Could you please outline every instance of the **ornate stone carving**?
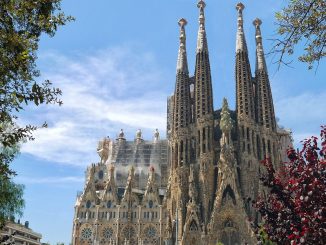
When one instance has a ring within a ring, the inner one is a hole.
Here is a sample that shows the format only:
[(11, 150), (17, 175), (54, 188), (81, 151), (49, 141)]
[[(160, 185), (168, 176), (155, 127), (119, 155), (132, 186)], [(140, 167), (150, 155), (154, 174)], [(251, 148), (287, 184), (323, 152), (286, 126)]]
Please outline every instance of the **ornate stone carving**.
[(104, 164), (108, 160), (110, 148), (110, 140), (108, 136), (101, 141), (100, 140), (97, 148), (97, 152), (100, 157), (101, 160), (99, 161)]

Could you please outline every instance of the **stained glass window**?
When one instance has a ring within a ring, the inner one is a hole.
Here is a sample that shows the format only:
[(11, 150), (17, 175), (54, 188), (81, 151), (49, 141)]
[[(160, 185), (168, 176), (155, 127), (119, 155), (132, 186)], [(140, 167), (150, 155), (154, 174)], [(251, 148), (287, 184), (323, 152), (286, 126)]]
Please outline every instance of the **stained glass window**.
[(100, 170), (98, 174), (98, 178), (100, 179), (104, 179), (103, 178), (104, 175), (103, 170)]
[(153, 201), (151, 199), (149, 202), (149, 208), (152, 208), (153, 206)]
[(114, 232), (112, 228), (108, 227), (107, 227), (105, 228), (104, 228), (102, 233), (103, 237), (107, 239), (112, 238)]
[(107, 203), (107, 208), (111, 208), (112, 206), (112, 201), (110, 199)]
[(86, 203), (86, 208), (90, 208), (91, 206), (91, 201), (89, 199)]
[(84, 239), (88, 239), (91, 238), (92, 234), (92, 232), (91, 228), (84, 228), (81, 233), (81, 237)]

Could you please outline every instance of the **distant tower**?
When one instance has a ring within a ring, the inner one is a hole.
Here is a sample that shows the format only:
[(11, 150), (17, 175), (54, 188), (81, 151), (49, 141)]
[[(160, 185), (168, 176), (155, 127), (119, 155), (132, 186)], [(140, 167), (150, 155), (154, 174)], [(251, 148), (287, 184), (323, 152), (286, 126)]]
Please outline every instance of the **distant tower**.
[(200, 0), (197, 5), (199, 9), (199, 26), (197, 42), (196, 56), (195, 79), (195, 127), (197, 132), (195, 132), (197, 145), (197, 161), (199, 164), (199, 181), (200, 195), (199, 197), (202, 202), (201, 211), (202, 220), (206, 226), (209, 221), (211, 209), (213, 203), (214, 187), (214, 148), (213, 144), (214, 140), (214, 128), (213, 105), (212, 83), (210, 65), (208, 47), (205, 26), (205, 17), (204, 10), (206, 6), (204, 1)]

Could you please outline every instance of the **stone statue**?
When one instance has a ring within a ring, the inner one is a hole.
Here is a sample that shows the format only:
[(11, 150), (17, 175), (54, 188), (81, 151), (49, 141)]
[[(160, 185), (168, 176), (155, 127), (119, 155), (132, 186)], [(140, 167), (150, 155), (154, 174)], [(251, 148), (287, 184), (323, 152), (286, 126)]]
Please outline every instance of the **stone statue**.
[(142, 139), (142, 133), (141, 129), (138, 129), (136, 133), (136, 139)]
[(101, 142), (100, 140), (97, 148), (97, 152), (99, 155), (101, 160), (101, 164), (102, 162), (103, 164), (108, 160), (110, 147), (110, 141), (109, 137), (104, 138)]
[(158, 129), (156, 129), (154, 133), (154, 143), (158, 142), (160, 134), (159, 133)]
[(222, 146), (226, 145), (230, 146), (232, 145), (231, 138), (231, 131), (233, 127), (234, 123), (233, 119), (231, 118), (228, 106), (228, 103), (226, 98), (223, 99), (223, 104), (221, 113), (220, 128), (222, 132), (221, 145)]
[(120, 139), (124, 139), (124, 134), (123, 129), (121, 129), (119, 134), (118, 137)]

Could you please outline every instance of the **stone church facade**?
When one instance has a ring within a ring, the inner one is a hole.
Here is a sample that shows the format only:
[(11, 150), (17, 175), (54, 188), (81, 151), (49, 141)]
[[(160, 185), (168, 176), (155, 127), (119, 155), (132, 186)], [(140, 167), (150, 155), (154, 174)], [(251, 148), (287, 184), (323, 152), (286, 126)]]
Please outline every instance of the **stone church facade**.
[(205, 24), (205, 2), (200, 0), (197, 5), (199, 12), (199, 25), (194, 76), (190, 76), (187, 63), (185, 19), (179, 20), (180, 32), (180, 42), (177, 65), (175, 89), (173, 96), (168, 98), (167, 140), (162, 140), (156, 129), (152, 141), (145, 141), (140, 130), (137, 131), (134, 141), (127, 141), (122, 129), (116, 139), (105, 138), (99, 142), (98, 151), (101, 161), (88, 167), (84, 191), (77, 197), (73, 224), (72, 245), (98, 244), (129, 245), (140, 244), (161, 244), (214, 245), (221, 241), (224, 245), (256, 244), (255, 235), (251, 229), (249, 220), (260, 220), (257, 214), (251, 207), (250, 200), (266, 196), (266, 190), (259, 184), (259, 175), (262, 171), (260, 161), (267, 155), (276, 167), (284, 160), (283, 150), (291, 141), (290, 133), (278, 127), (275, 117), (272, 95), (264, 54), (260, 27), (261, 22), (258, 18), (253, 22), (256, 32), (256, 64), (254, 76), (251, 71), (243, 25), (243, 3), (237, 3), (236, 8), (238, 13), (237, 26), (235, 69), (236, 87), (236, 111), (229, 110), (227, 100), (224, 98), (222, 109), (214, 110), (211, 72)]

